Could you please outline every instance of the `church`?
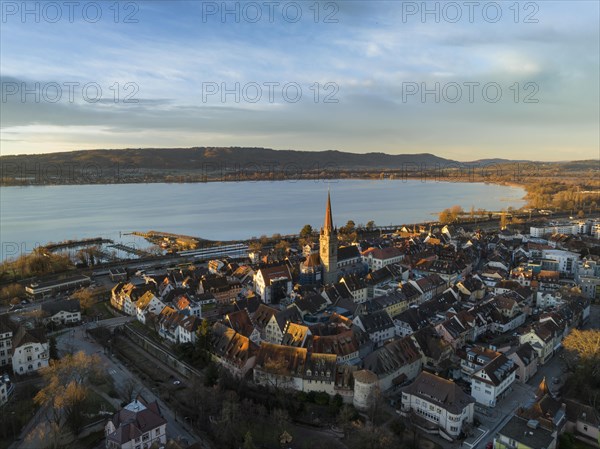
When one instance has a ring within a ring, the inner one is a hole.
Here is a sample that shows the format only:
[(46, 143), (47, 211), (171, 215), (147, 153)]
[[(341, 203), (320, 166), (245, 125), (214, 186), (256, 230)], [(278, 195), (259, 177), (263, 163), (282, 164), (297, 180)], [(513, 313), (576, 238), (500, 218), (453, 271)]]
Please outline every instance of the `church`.
[(301, 263), (299, 281), (300, 285), (316, 285), (320, 284), (329, 285), (337, 283), (343, 275), (356, 274), (365, 274), (368, 270), (362, 260), (359, 248), (353, 245), (340, 247), (338, 239), (338, 229), (333, 225), (333, 221), (330, 192), (328, 194), (325, 215), (324, 224), (320, 231), (318, 251), (314, 247), (307, 245), (304, 252), (306, 257), (305, 261)]

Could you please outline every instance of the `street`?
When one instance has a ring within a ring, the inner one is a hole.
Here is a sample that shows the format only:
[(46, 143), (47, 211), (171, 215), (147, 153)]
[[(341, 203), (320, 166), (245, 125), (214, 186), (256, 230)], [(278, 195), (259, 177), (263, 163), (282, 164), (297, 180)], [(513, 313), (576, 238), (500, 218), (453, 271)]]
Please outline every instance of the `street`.
[[(99, 355), (107, 371), (113, 379), (115, 384), (115, 388), (119, 391), (126, 385), (128, 381), (133, 380), (138, 386), (143, 383), (114, 357), (110, 357), (104, 353), (103, 347), (85, 333), (85, 325), (82, 325), (69, 332), (62, 334), (57, 340), (59, 351), (71, 350), (76, 351), (82, 350), (88, 354), (95, 354)], [(176, 421), (174, 413), (151, 391), (144, 388), (141, 393), (144, 398), (150, 402), (157, 401), (165, 418), (168, 422), (167, 429), (167, 435), (169, 439), (185, 438), (190, 444), (198, 439), (182, 426), (181, 421)], [(131, 317), (120, 317), (102, 321), (102, 325), (108, 328), (112, 328), (133, 320)]]
[[(57, 345), (60, 356), (71, 352), (84, 351), (87, 355), (95, 354), (99, 356), (107, 373), (111, 376), (114, 381), (115, 389), (120, 392), (131, 379), (137, 385), (143, 385), (141, 381), (116, 359), (105, 354), (103, 347), (87, 336), (85, 330), (87, 325), (92, 326), (94, 324), (84, 324), (63, 333), (57, 337)], [(186, 429), (181, 421), (177, 421), (174, 414), (153, 392), (146, 388), (142, 388), (141, 393), (145, 400), (152, 402), (156, 400), (167, 423), (167, 439), (185, 439), (190, 444), (199, 440), (196, 436)], [(37, 449), (43, 446), (40, 441), (45, 437), (41, 424), (44, 420), (40, 411), (21, 432), (21, 440), (14, 444), (10, 449)], [(120, 317), (102, 321), (102, 325), (109, 328), (113, 328), (134, 319), (130, 317)], [(208, 448), (211, 447), (206, 444), (204, 446)]]

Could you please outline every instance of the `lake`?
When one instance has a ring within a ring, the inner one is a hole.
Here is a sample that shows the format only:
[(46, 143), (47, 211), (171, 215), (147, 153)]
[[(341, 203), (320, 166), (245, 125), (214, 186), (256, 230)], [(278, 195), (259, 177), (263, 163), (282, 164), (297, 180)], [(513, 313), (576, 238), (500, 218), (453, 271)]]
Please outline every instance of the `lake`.
[(436, 213), (457, 204), (468, 210), (472, 207), (493, 210), (524, 206), (523, 188), (480, 183), (455, 183), (413, 180), (304, 180), (297, 181), (222, 182), (177, 184), (134, 184), (0, 187), (0, 260), (27, 252), (40, 245), (71, 239), (102, 237), (143, 246), (139, 239), (121, 233), (152, 230), (191, 235), (213, 240), (232, 240), (264, 235), (297, 233), (307, 223), (319, 229), (323, 221), (328, 187), (331, 191), (333, 216), (336, 227), (343, 225), (350, 219), (359, 224), (374, 220), (377, 225), (412, 223), (436, 219)]

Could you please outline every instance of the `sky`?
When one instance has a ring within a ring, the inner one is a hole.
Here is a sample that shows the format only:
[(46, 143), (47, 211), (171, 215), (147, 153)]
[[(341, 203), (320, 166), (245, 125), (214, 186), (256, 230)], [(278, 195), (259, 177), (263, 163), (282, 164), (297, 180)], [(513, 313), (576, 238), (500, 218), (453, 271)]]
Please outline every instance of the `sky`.
[(340, 1), (270, 1), (244, 2), (155, 0), (131, 1), (22, 2), (1, 0), (0, 71), (2, 90), (0, 117), (0, 155), (110, 148), (219, 146), (255, 146), (279, 149), (401, 153), (430, 153), (460, 161), (494, 158), (541, 160), (600, 159), (600, 66), (599, 1), (480, 2)]

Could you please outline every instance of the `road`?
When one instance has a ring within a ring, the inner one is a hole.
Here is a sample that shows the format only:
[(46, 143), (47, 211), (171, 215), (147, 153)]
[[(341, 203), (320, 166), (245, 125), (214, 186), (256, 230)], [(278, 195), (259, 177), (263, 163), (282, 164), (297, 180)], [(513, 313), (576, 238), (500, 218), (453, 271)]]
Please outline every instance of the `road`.
[[(88, 354), (96, 354), (100, 357), (108, 372), (114, 380), (115, 387), (118, 391), (124, 387), (128, 381), (132, 380), (138, 385), (142, 385), (141, 380), (127, 369), (116, 357), (112, 357), (104, 354), (103, 348), (85, 333), (85, 325), (82, 325), (70, 332), (63, 334), (57, 339), (57, 343), (59, 350), (73, 350), (77, 351), (82, 350)], [(167, 434), (168, 438), (176, 439), (180, 437), (187, 439), (189, 443), (196, 442), (197, 438), (184, 428), (181, 422), (176, 421), (174, 413), (151, 391), (144, 389), (141, 395), (148, 401), (157, 401), (165, 418), (168, 422), (167, 429)], [(113, 328), (133, 320), (133, 317), (120, 317), (102, 321), (101, 325), (109, 328)]]

